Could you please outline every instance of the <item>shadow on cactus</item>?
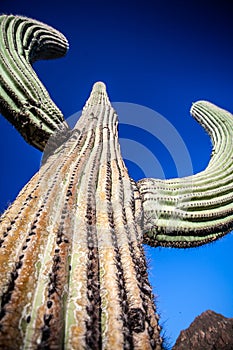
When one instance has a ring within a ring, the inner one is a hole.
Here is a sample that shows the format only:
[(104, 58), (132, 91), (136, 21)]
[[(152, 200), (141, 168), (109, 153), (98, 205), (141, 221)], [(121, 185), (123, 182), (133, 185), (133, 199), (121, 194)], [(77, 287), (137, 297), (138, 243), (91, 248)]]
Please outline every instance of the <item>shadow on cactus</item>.
[(0, 40), (1, 80), (0, 111), (15, 127), (29, 144), (43, 151), (49, 138), (47, 155), (41, 168), (22, 190), (14, 202), (1, 217), (0, 238), (1, 261), (0, 268), (1, 281), (0, 288), (1, 301), (0, 322), (0, 348), (8, 349), (163, 349), (163, 344), (151, 287), (148, 280), (146, 261), (142, 244), (170, 247), (193, 247), (214, 241), (229, 232), (233, 225), (232, 185), (233, 173), (232, 159), (233, 155), (233, 120), (231, 114), (206, 101), (195, 102), (191, 109), (191, 114), (208, 132), (212, 140), (214, 153), (206, 169), (198, 174), (189, 177), (166, 180), (147, 178), (136, 182), (130, 178), (122, 158), (118, 141), (117, 116), (109, 101), (104, 83), (96, 82), (83, 109), (82, 115), (73, 129), (69, 129), (61, 113), (51, 100), (46, 90), (34, 72), (31, 65), (35, 60), (59, 57), (66, 53), (68, 45), (63, 35), (47, 25), (24, 17), (2, 15), (0, 19)]

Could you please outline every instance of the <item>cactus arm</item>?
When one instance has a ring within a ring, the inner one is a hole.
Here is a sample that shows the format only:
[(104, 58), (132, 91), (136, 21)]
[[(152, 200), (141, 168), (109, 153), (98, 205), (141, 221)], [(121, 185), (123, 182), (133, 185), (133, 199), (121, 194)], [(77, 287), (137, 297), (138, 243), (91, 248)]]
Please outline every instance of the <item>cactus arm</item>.
[(228, 112), (206, 101), (200, 101), (193, 104), (191, 111), (192, 116), (204, 127), (210, 136), (213, 144), (213, 150), (211, 159), (206, 169), (198, 174), (187, 177), (168, 180), (144, 179), (137, 183), (139, 191), (142, 197), (144, 214), (143, 225), (144, 239), (144, 243), (154, 246), (189, 247), (201, 245), (216, 240), (232, 230), (233, 226), (233, 196), (232, 192), (233, 186), (233, 116)]
[(34, 62), (39, 59), (45, 59), (61, 57), (65, 54), (68, 48), (68, 43), (64, 36), (56, 30), (38, 21), (19, 16), (7, 15), (2, 15), (0, 18), (0, 64), (1, 68), (0, 75), (0, 112), (20, 133), (28, 143), (43, 151), (48, 138), (56, 131), (64, 130), (68, 128), (61, 112), (53, 102), (45, 88), (38, 78), (31, 65)]

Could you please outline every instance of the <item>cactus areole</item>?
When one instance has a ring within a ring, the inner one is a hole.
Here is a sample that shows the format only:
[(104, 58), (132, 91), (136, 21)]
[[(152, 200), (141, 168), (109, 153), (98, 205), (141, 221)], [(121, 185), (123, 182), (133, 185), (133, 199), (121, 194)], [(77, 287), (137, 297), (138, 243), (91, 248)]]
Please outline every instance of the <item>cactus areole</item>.
[(0, 321), (0, 349), (162, 349), (163, 345), (151, 287), (148, 280), (145, 258), (142, 243), (153, 246), (192, 247), (211, 242), (229, 232), (233, 225), (233, 118), (231, 114), (206, 101), (200, 101), (192, 105), (191, 113), (210, 135), (214, 149), (213, 156), (205, 170), (193, 176), (169, 180), (145, 179), (136, 182), (130, 178), (122, 158), (118, 141), (117, 115), (108, 98), (105, 85), (101, 82), (95, 83), (80, 118), (74, 128), (70, 130), (60, 111), (51, 100), (45, 88), (39, 80), (31, 65), (35, 60), (52, 58), (64, 55), (68, 47), (66, 39), (56, 30), (38, 21), (19, 16), (3, 15), (0, 19), (0, 61), (1, 65), (0, 80), (0, 111), (21, 134), (28, 143), (41, 150), (48, 146), (47, 156), (42, 167), (21, 191), (14, 202), (1, 217), (0, 236), (0, 296), (1, 300)]

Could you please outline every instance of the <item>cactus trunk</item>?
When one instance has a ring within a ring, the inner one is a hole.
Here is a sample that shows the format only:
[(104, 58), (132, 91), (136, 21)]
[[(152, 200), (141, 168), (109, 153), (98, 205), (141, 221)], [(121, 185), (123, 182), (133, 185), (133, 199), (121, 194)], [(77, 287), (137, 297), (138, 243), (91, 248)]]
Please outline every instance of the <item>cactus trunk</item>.
[(117, 131), (117, 116), (110, 104), (103, 83), (96, 83), (83, 111), (82, 115), (67, 141), (53, 154), (47, 160), (40, 170), (23, 189), (13, 204), (4, 214), (1, 220), (1, 285), (0, 348), (11, 349), (161, 349), (158, 321), (153, 300), (152, 290), (148, 281), (145, 258), (141, 243), (142, 237), (140, 221), (142, 208), (137, 188), (133, 180), (129, 176), (120, 154)]

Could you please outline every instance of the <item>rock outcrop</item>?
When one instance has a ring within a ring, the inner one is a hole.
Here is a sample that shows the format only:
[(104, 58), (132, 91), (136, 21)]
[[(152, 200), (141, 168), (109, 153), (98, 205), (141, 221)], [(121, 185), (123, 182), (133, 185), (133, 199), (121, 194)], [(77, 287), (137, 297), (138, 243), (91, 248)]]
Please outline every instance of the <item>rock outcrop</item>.
[(227, 318), (222, 315), (210, 310), (207, 310), (197, 317), (195, 319), (187, 329), (182, 331), (177, 339), (175, 344), (173, 350), (233, 350), (233, 318)]

